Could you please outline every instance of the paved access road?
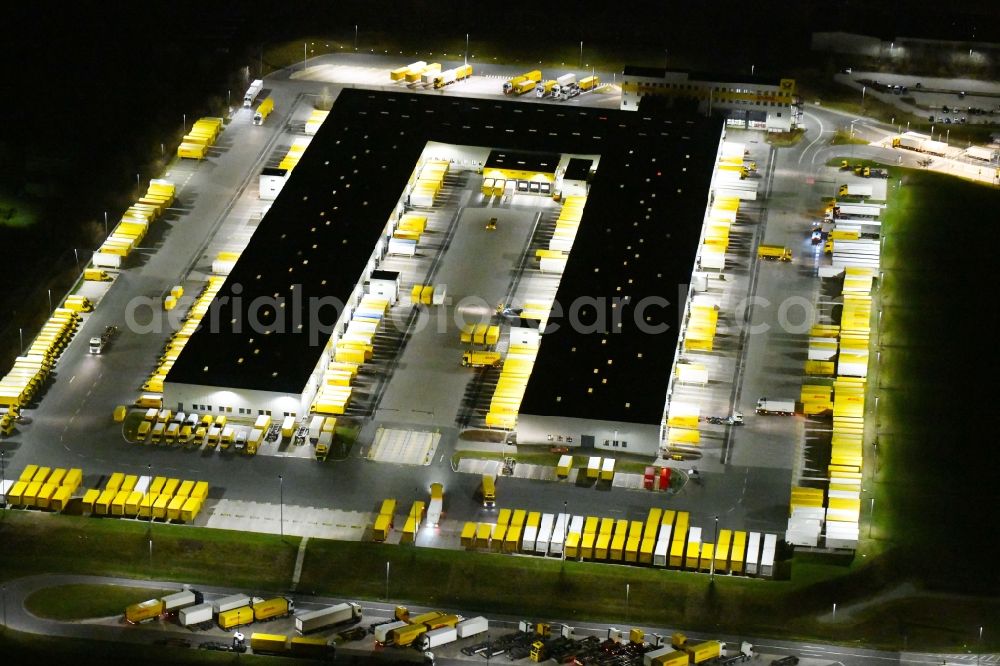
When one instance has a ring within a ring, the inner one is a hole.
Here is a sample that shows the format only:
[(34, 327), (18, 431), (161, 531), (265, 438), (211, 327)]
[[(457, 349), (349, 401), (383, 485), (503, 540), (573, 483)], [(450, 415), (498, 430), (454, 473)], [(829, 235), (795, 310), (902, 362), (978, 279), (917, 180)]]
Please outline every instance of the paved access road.
[[(161, 590), (179, 588), (175, 582), (75, 575), (25, 577), (9, 581), (3, 586), (2, 607), (4, 624), (14, 630), (63, 638), (89, 639), (150, 645), (161, 644), (170, 639), (184, 640), (194, 647), (206, 642), (231, 642), (231, 634), (215, 627), (206, 631), (193, 631), (168, 620), (133, 626), (125, 624), (120, 616), (77, 622), (65, 622), (43, 619), (29, 613), (24, 606), (24, 600), (34, 591), (56, 586), (75, 584), (114, 585)], [(965, 657), (976, 655), (941, 655), (876, 651), (803, 642), (779, 641), (724, 634), (707, 635), (685, 632), (691, 640), (719, 639), (734, 647), (744, 640), (751, 642), (761, 655), (760, 663), (768, 663), (770, 659), (792, 654), (800, 657), (802, 666), (870, 666), (874, 664), (911, 664), (970, 663)], [(481, 663), (482, 657), (465, 657), (459, 652), (460, 646), (486, 640), (481, 636), (435, 650), (436, 661), (447, 664)], [(391, 617), (396, 601), (382, 602), (362, 601), (363, 615), (362, 626)], [(607, 636), (608, 625), (564, 619), (549, 620), (555, 625), (570, 624), (577, 636), (595, 635), (603, 638)], [(494, 638), (516, 630), (518, 617), (487, 614), (491, 627), (487, 637)], [(299, 610), (309, 610), (345, 601), (340, 599), (291, 594)], [(193, 587), (202, 592), (208, 601), (247, 590), (198, 585)], [(360, 655), (368, 654), (373, 648), (372, 637), (348, 644), (338, 651)], [(266, 625), (267, 632), (295, 635), (289, 620), (279, 620)], [(648, 636), (654, 634), (669, 636), (681, 628), (641, 627)], [(982, 664), (1000, 664), (1000, 655), (983, 655)], [(458, 609), (444, 609), (469, 617), (479, 614)], [(408, 606), (412, 612), (421, 613), (436, 608)], [(252, 625), (241, 629), (248, 637), (256, 628)], [(328, 631), (317, 635), (330, 638), (336, 631)], [(266, 592), (254, 591), (257, 596), (270, 596)], [(618, 627), (633, 626), (626, 621)]]

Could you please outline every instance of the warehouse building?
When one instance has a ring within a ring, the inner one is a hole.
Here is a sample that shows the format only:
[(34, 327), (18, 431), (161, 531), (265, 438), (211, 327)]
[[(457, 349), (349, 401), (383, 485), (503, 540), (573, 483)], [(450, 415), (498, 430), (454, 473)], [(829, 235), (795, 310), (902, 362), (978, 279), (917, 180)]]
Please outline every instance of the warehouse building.
[[(578, 236), (568, 257), (556, 298), (563, 312), (549, 317), (520, 412), (516, 437), (523, 443), (561, 438), (568, 443), (651, 454), (657, 451), (683, 300), (679, 292), (691, 273), (723, 127), (714, 119), (666, 114), (641, 115), (612, 111), (351, 89), (341, 92), (330, 114), (286, 182), (166, 378), (163, 404), (169, 408), (240, 415), (306, 416), (331, 359), (331, 348), (365, 295), (376, 292), (394, 300), (397, 279), (380, 268), (394, 221), (404, 213), (416, 166), (429, 141), (450, 145), (496, 147), (483, 165), (483, 178), (505, 178), (537, 185), (589, 193)], [(524, 322), (511, 330), (526, 340), (538, 334), (534, 324)], [(600, 159), (564, 159), (566, 153)]]
[(779, 79), (757, 76), (739, 76), (628, 66), (623, 70), (621, 110), (637, 111), (642, 98), (648, 96), (662, 98), (668, 106), (695, 107), (703, 113), (722, 113), (729, 127), (772, 131), (791, 131), (802, 123), (801, 103), (797, 95), (794, 79), (783, 78)]

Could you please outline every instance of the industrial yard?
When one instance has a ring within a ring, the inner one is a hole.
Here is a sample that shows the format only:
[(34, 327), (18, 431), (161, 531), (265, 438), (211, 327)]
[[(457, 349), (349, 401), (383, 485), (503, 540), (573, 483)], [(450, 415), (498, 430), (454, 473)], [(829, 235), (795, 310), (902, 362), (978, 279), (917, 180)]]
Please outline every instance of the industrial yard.
[[(866, 629), (862, 590), (888, 576), (888, 561), (921, 580), (942, 580), (942, 570), (920, 555), (934, 538), (918, 514), (975, 534), (979, 523), (956, 512), (935, 477), (911, 461), (937, 456), (940, 442), (907, 423), (963, 409), (953, 400), (936, 401), (914, 354), (948, 333), (915, 312), (970, 308), (964, 284), (914, 271), (912, 261), (931, 266), (963, 233), (942, 236), (936, 219), (995, 208), (994, 190), (916, 170), (928, 166), (976, 182), (998, 154), (990, 147), (958, 149), (922, 133), (866, 126), (871, 144), (849, 149), (819, 141), (842, 116), (796, 103), (794, 79), (750, 76), (751, 90), (713, 74), (626, 66), (622, 72), (474, 65), (465, 60), (328, 55), (252, 80), (223, 116), (184, 117), (184, 133), (163, 172), (141, 180), (68, 294), (55, 298), (47, 321), (0, 377), (0, 486), (7, 530), (28, 530), (38, 538), (38, 574), (57, 559), (44, 539), (120, 536), (129, 562), (109, 565), (108, 574), (191, 581), (172, 593), (139, 600), (112, 618), (90, 618), (94, 637), (230, 652), (326, 659), (377, 655), (410, 662), (505, 660), (619, 666), (741, 663), (828, 664), (834, 656), (711, 630), (734, 625), (740, 634), (869, 635), (875, 645), (954, 643), (948, 631)], [(195, 551), (232, 558), (242, 538), (275, 568), (216, 583)], [(782, 150), (767, 144), (768, 133), (815, 128), (819, 135)], [(75, 573), (96, 576), (108, 552), (86, 548)], [(690, 96), (690, 110), (637, 101), (644, 96), (671, 98), (677, 85)], [(11, 570), (10, 585), (24, 596), (44, 586)], [(19, 601), (15, 626), (40, 631)], [(742, 111), (756, 97), (780, 109)], [(967, 204), (942, 207), (935, 191)], [(55, 635), (78, 631), (46, 619)], [(802, 613), (767, 610), (788, 602)], [(843, 592), (823, 587), (843, 576)]]

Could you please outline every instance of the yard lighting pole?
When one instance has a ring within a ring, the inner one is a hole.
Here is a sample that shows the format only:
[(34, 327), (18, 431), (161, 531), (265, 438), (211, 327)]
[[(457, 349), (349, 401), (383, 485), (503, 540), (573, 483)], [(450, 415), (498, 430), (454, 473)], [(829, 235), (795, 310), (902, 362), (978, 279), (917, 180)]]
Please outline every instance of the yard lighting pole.
[(278, 475), (279, 483), (279, 524), (280, 534), (283, 539), (283, 479), (282, 475)]
[(466, 33), (466, 43), (465, 58), (465, 62), (466, 66), (468, 64), (469, 48), (469, 33)]
[(53, 310), (51, 289), (47, 289), (48, 297), (49, 311), (52, 312)]
[(982, 646), (983, 630), (983, 626), (979, 626), (979, 647), (977, 657), (977, 666), (981, 663), (981, 656), (983, 651)]
[(357, 51), (358, 49), (358, 24), (355, 24), (355, 33), (354, 46), (354, 50)]
[(136, 174), (137, 192), (137, 198), (141, 198), (140, 174), (138, 173)]
[[(149, 521), (148, 534), (149, 550), (150, 568), (152, 568), (152, 555), (153, 545), (152, 540), (153, 510), (152, 494), (147, 491), (149, 514)], [(152, 477), (151, 464), (147, 464), (148, 474), (150, 478), (150, 485), (152, 482)]]
[(105, 236), (107, 237), (109, 232), (108, 231), (108, 214), (106, 210), (104, 213), (104, 220)]
[(625, 598), (626, 604), (626, 623), (630, 622), (629, 604), (630, 588), (630, 584), (626, 582), (626, 594)]
[(870, 500), (870, 507), (869, 530), (869, 538), (871, 538), (872, 526), (874, 519), (874, 511), (875, 499), (873, 496)]
[(24, 347), (23, 336), (23, 328), (19, 327), (19, 333), (20, 343), (19, 352), (23, 351)]
[(832, 619), (834, 619), (835, 620), (837, 604), (835, 603), (833, 603), (832, 608)]
[(946, 129), (946, 144), (948, 143), (950, 136), (950, 128)]
[[(716, 515), (714, 519), (715, 527), (715, 531), (714, 542), (716, 549), (718, 546), (718, 537), (719, 531), (718, 523), (719, 519)], [(711, 562), (710, 571), (710, 582), (714, 582), (714, 578), (715, 568), (714, 564), (715, 560), (714, 553), (713, 551), (713, 557)]]
[(562, 549), (563, 560), (566, 560), (566, 541), (568, 537), (569, 518), (568, 511), (568, 501), (564, 501), (564, 529)]
[(307, 66), (307, 43), (304, 43), (303, 48), (303, 70), (305, 70)]
[(78, 253), (78, 249), (74, 247), (74, 254), (77, 267), (78, 271), (80, 267), (80, 265)]
[(386, 561), (386, 588), (385, 598), (387, 602), (389, 599), (389, 590), (390, 568), (390, 562)]
[(579, 68), (582, 69), (583, 65), (583, 40), (581, 40), (580, 43), (580, 61)]
[(186, 113), (182, 113), (182, 134), (187, 134), (186, 125)]

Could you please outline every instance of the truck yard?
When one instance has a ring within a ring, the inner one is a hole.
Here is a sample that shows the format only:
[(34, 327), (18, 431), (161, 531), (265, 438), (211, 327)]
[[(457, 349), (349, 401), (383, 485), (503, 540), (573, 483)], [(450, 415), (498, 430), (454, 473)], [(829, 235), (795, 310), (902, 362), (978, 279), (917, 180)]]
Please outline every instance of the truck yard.
[[(250, 101), (204, 143), (193, 140), (149, 193), (170, 183), (170, 203), (145, 219), (144, 236), (124, 237), (141, 261), (106, 260), (87, 269), (90, 280), (54, 314), (54, 327), (21, 362), (18, 400), (3, 432), (22, 448), (5, 463), (10, 472), (2, 490), (8, 505), (153, 521), (433, 547), (535, 554), (545, 531), (545, 556), (668, 567), (704, 574), (771, 576), (777, 559), (776, 541), (821, 548), (818, 520), (828, 549), (852, 550), (860, 539), (863, 457), (874, 407), (864, 399), (872, 282), (878, 279), (877, 215), (892, 192), (890, 180), (855, 177), (825, 166), (823, 184), (791, 200), (773, 198), (798, 189), (777, 151), (761, 146), (754, 133), (731, 130), (725, 139), (739, 155), (716, 165), (716, 175), (739, 163), (741, 177), (716, 176), (689, 285), (683, 285), (683, 323), (662, 447), (644, 460), (649, 466), (604, 450), (591, 476), (591, 455), (576, 455), (566, 465), (518, 463), (498, 478), (494, 462), (475, 462), (475, 452), (513, 458), (539, 450), (508, 438), (496, 406), (513, 341), (504, 311), (527, 310), (554, 297), (566, 254), (548, 244), (574, 203), (504, 186), (494, 196), (483, 172), (489, 148), (429, 143), (414, 169), (448, 164), (427, 204), (416, 203), (393, 234), (379, 270), (396, 275), (400, 303), (379, 308), (385, 323), (368, 331), (372, 301), (366, 301), (349, 329), (359, 347), (343, 344), (327, 380), (353, 362), (353, 399), (337, 410), (266, 418), (153, 402), (183, 346), (170, 328), (138, 333), (118, 319), (139, 294), (151, 303), (146, 312), (189, 318), (209, 303), (269, 209), (262, 171), (293, 166), (326, 110), (315, 108), (323, 64), (301, 74), (251, 84)], [(489, 94), (537, 104), (557, 103), (560, 89), (580, 104), (605, 103), (598, 78), (532, 70), (507, 79), (487, 78), (444, 63), (415, 63), (378, 76), (419, 73), (406, 89), (459, 96), (476, 85), (490, 85)], [(661, 645), (644, 639), (548, 636), (536, 627), (460, 648), (465, 656), (561, 661), (573, 655), (581, 664), (669, 664), (682, 639), (657, 662), (642, 659)], [(60, 482), (41, 501), (21, 470), (72, 465), (84, 469), (80, 493), (51, 504)], [(286, 617), (257, 642), (263, 651), (283, 654), (305, 649), (287, 641)], [(685, 516), (681, 548), (673, 565), (669, 523), (647, 524), (654, 511)], [(836, 197), (836, 209), (811, 242), (807, 220), (821, 195)], [(792, 298), (817, 305), (800, 326), (772, 306)], [(695, 663), (735, 663), (747, 654), (730, 646), (727, 657), (680, 650)], [(455, 323), (453, 304), (472, 294), (483, 302), (461, 308), (471, 327)], [(439, 648), (454, 626), (427, 630), (427, 649)], [(850, 321), (834, 315), (823, 300), (845, 297)], [(495, 480), (494, 506), (483, 506), (482, 474)], [(148, 487), (158, 479), (179, 481), (163, 499)], [(491, 432), (503, 437), (470, 445), (469, 432)], [(112, 489), (114, 472), (145, 482)], [(224, 624), (230, 630), (247, 619), (239, 607)], [(515, 537), (501, 517), (522, 513)], [(375, 510), (383, 496), (399, 502), (399, 509)], [(458, 451), (473, 453), (449, 469), (449, 459)], [(119, 422), (117, 407), (136, 403)], [(809, 350), (805, 366), (797, 357), (804, 344)], [(376, 497), (365, 480), (378, 477)], [(114, 459), (113, 470), (91, 461)], [(601, 156), (566, 152), (568, 159)], [(832, 416), (834, 436), (822, 434)], [(662, 469), (668, 481), (656, 493)]]

